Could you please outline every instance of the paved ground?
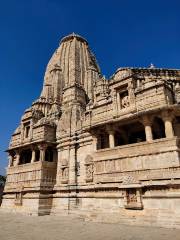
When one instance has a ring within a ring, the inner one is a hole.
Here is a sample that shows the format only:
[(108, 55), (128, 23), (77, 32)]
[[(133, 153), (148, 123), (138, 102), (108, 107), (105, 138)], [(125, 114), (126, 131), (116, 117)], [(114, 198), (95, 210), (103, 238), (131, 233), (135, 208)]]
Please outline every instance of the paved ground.
[(115, 224), (107, 224), (88, 222), (84, 222), (83, 220), (70, 216), (66, 217), (54, 216), (42, 216), (44, 217), (27, 216), (16, 214), (5, 214), (0, 211), (0, 240), (180, 240), (180, 230), (174, 229), (167, 229), (151, 227), (144, 227), (130, 226)]

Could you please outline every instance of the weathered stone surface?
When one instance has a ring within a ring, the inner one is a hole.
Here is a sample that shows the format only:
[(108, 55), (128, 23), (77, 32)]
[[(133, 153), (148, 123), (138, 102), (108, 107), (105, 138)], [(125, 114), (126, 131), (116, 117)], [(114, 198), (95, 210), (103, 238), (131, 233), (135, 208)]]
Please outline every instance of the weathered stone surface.
[(82, 215), (88, 219), (100, 221), (119, 222), (134, 224), (134, 218), (137, 224), (156, 225), (168, 227), (180, 227), (179, 213), (180, 193), (180, 109), (179, 105), (180, 93), (179, 88), (180, 70), (171, 69), (147, 68), (119, 68), (110, 79), (106, 79), (101, 74), (98, 64), (85, 39), (75, 34), (71, 34), (62, 39), (60, 45), (51, 58), (46, 69), (42, 93), (38, 99), (25, 112), (18, 127), (12, 136), (8, 150), (9, 158), (9, 164), (7, 170), (7, 178), (1, 209), (22, 212), (36, 215), (73, 213)]

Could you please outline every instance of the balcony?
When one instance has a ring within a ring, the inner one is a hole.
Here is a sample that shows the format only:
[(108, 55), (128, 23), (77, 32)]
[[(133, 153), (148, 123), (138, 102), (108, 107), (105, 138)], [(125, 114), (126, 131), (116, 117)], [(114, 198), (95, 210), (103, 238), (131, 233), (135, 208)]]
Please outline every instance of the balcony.
[(136, 179), (145, 181), (151, 179), (172, 178), (180, 178), (180, 170), (179, 153), (180, 139), (175, 137), (171, 139), (166, 138), (155, 140), (150, 143), (146, 142), (131, 144), (110, 148), (102, 149), (95, 152), (94, 157), (94, 164), (95, 170), (94, 175), (97, 182), (122, 182), (125, 176), (132, 176)]
[(32, 142), (47, 141), (55, 142), (56, 138), (55, 128), (53, 126), (47, 125), (39, 125), (41, 126), (37, 126), (33, 127), (32, 132), (28, 137), (21, 139), (21, 133), (15, 134), (13, 134), (11, 140), (10, 144), (10, 148), (13, 148), (32, 143)]
[(42, 186), (48, 187), (52, 187), (54, 185), (56, 176), (56, 163), (54, 162), (48, 162), (44, 161), (42, 162), (38, 161), (38, 162), (31, 163), (10, 167), (7, 170), (7, 179), (5, 187), (5, 192), (17, 190), (20, 188), (27, 189), (34, 189), (38, 188)]
[(20, 133), (16, 133), (12, 135), (9, 147), (11, 148), (14, 147), (19, 146), (21, 143), (21, 134)]
[(38, 126), (33, 128), (32, 139), (32, 141), (37, 141), (41, 140), (50, 141), (55, 141), (56, 134), (55, 129), (53, 126), (48, 125), (44, 125), (42, 126)]

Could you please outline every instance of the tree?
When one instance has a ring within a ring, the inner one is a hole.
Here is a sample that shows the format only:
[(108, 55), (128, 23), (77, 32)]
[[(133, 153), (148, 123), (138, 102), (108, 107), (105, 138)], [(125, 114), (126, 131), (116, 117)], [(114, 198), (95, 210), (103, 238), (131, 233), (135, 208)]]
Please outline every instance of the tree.
[(2, 175), (0, 175), (0, 186), (4, 186), (6, 181), (6, 177)]

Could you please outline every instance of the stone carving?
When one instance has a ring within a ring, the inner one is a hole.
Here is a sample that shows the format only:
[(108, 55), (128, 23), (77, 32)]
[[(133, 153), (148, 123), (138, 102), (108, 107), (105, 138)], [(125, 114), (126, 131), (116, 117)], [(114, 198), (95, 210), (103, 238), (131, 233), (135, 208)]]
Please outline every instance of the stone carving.
[(22, 194), (24, 187), (22, 184), (19, 184), (19, 186), (17, 186), (16, 190), (17, 192), (15, 194), (14, 204), (18, 206), (21, 206), (22, 205), (22, 201), (23, 193)]
[(70, 113), (67, 111), (66, 111), (62, 113), (62, 117), (58, 124), (57, 131), (57, 135), (60, 136), (60, 134), (64, 134), (68, 133), (68, 132), (70, 128)]
[[(10, 156), (2, 207), (8, 207), (21, 212), (26, 211), (31, 213), (33, 205), (33, 213), (40, 214), (47, 214), (47, 212), (71, 211), (71, 203), (82, 198), (83, 213), (93, 214), (96, 209), (100, 209), (96, 212), (106, 212), (109, 206), (113, 208), (113, 214), (129, 219), (128, 211), (122, 211), (123, 203), (122, 197), (125, 196), (125, 207), (137, 210), (142, 209), (144, 197), (149, 210), (141, 213), (141, 219), (152, 219), (148, 214), (154, 219), (158, 208), (158, 219), (163, 218), (163, 223), (168, 222), (168, 218), (180, 225), (178, 207), (180, 184), (179, 150), (180, 146), (180, 87), (179, 82), (180, 70), (152, 68), (119, 68), (110, 79), (106, 79), (102, 74), (95, 58), (90, 49), (86, 40), (80, 36), (74, 33), (63, 38), (59, 46), (48, 63), (44, 78), (43, 88), (39, 98), (24, 112), (18, 127), (12, 136), (8, 151)], [(166, 209), (168, 209), (168, 214), (162, 214)], [(77, 209), (81, 212), (81, 203)], [(152, 197), (158, 194), (158, 198)], [(14, 208), (14, 204), (20, 206)], [(136, 210), (132, 213), (136, 216)], [(24, 189), (20, 189), (23, 184)]]
[(90, 165), (86, 165), (86, 180), (92, 180), (93, 176), (93, 166), (91, 163)]
[(62, 178), (63, 180), (67, 180), (68, 178), (68, 169), (69, 168), (66, 167), (62, 168)]
[(130, 175), (125, 175), (123, 178), (123, 182), (122, 183), (123, 185), (134, 184), (139, 183), (139, 182), (134, 176)]
[(141, 198), (142, 193), (141, 189), (137, 188), (128, 188), (126, 189), (125, 198), (125, 208), (130, 209), (139, 210), (143, 209), (142, 196)]
[(124, 96), (121, 100), (122, 109), (123, 108), (129, 107), (130, 103), (129, 98), (129, 96)]
[(36, 122), (42, 118), (44, 117), (44, 115), (42, 111), (38, 110), (33, 108), (32, 111), (32, 117), (34, 118), (34, 122)]
[(85, 159), (86, 173), (86, 182), (92, 182), (93, 180), (93, 171), (94, 173), (93, 168), (93, 159), (91, 155), (87, 155)]
[(129, 77), (131, 75), (131, 71), (130, 73), (129, 69), (123, 69), (119, 68), (118, 70), (117, 68), (116, 75), (115, 73), (113, 77), (118, 80), (120, 79), (124, 79)]
[(127, 196), (127, 202), (128, 204), (135, 203), (137, 202), (137, 198), (136, 189), (130, 189), (129, 191), (128, 189)]
[(17, 192), (15, 195), (14, 204), (17, 206), (21, 206), (22, 204), (22, 192)]
[(67, 159), (62, 159), (61, 163), (61, 167), (60, 172), (61, 183), (67, 183), (69, 178), (69, 170), (68, 163)]

